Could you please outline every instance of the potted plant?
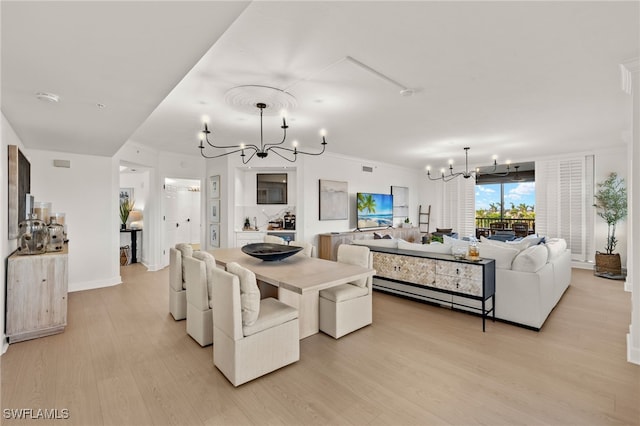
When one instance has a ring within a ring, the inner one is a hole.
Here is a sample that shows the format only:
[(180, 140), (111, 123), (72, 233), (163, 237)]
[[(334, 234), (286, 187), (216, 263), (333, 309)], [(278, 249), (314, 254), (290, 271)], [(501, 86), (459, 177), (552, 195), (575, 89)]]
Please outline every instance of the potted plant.
[(406, 217), (402, 226), (404, 228), (410, 228), (412, 226), (409, 218), (407, 216), (407, 219)]
[(598, 184), (598, 189), (595, 195), (597, 214), (606, 221), (608, 227), (606, 248), (604, 253), (600, 252), (596, 252), (596, 274), (613, 275), (618, 276), (622, 274), (621, 262), (619, 253), (613, 253), (618, 241), (615, 235), (616, 228), (616, 224), (624, 219), (627, 215), (627, 193), (623, 178), (618, 177), (617, 173), (613, 172), (602, 182)]
[(121, 222), (121, 229), (126, 229), (126, 223), (128, 219), (130, 212), (133, 210), (135, 202), (133, 200), (125, 199), (120, 202), (119, 210)]

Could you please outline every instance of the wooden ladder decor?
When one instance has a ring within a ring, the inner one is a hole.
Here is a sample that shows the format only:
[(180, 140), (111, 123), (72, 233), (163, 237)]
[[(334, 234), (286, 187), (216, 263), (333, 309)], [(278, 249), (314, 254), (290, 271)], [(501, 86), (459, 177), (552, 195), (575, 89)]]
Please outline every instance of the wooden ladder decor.
[[(430, 217), (431, 211), (431, 205), (428, 205), (426, 212), (423, 212), (423, 209), (421, 204), (419, 207), (419, 219), (418, 221), (420, 232), (425, 234), (429, 234)], [(423, 225), (426, 225), (426, 231), (424, 230), (423, 229)]]

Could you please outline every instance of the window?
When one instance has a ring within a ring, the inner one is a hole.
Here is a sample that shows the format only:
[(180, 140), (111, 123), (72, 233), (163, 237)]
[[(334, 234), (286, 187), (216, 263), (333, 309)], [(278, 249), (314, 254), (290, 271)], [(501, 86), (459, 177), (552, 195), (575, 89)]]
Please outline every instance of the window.
[(497, 176), (487, 173), (477, 175), (475, 190), (476, 228), (490, 228), (492, 222), (506, 222), (506, 228), (512, 228), (513, 222), (524, 222), (528, 224), (529, 231), (533, 231), (535, 227), (535, 163), (520, 163), (518, 167), (518, 171), (514, 173), (514, 167), (510, 168), (510, 173), (505, 176)]

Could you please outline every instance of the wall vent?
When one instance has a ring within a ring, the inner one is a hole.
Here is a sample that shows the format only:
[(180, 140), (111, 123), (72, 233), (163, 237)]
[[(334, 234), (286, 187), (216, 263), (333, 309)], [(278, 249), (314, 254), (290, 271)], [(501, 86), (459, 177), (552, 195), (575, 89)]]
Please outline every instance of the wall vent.
[(372, 173), (373, 171), (373, 167), (369, 166), (362, 166), (362, 171), (365, 172)]
[(70, 168), (70, 160), (64, 160), (54, 159), (53, 162), (54, 167), (66, 168)]

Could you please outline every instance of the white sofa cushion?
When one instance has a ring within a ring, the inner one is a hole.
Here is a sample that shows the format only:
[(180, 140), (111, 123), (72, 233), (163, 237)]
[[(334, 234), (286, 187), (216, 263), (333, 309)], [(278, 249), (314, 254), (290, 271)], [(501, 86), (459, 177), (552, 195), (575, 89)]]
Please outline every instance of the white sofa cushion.
[(426, 252), (447, 254), (451, 254), (452, 246), (448, 244), (444, 244), (437, 242), (433, 242), (429, 244), (410, 243), (403, 240), (398, 240), (398, 249), (419, 251)]
[(398, 248), (398, 239), (358, 239), (352, 241), (352, 244), (359, 245), (364, 245), (373, 247), (392, 248)]
[(520, 251), (525, 249), (531, 246), (533, 241), (524, 239), (517, 241), (505, 241), (495, 240), (489, 239), (481, 235), (480, 240), (481, 242), (498, 246), (510, 248), (514, 248)]
[(237, 276), (238, 276), (240, 282), (241, 304), (241, 310), (243, 327), (252, 325), (257, 321), (260, 311), (260, 292), (256, 280), (255, 274), (251, 271), (241, 266), (235, 262), (227, 263), (227, 271)]
[(478, 245), (480, 257), (484, 258), (493, 259), (495, 260), (496, 269), (512, 269), (512, 263), (515, 257), (520, 252), (516, 248), (504, 247), (487, 243), (480, 242)]
[(470, 241), (453, 238), (449, 236), (445, 235), (443, 235), (443, 243), (446, 245), (450, 245), (452, 248), (458, 246), (462, 246), (468, 249), (468, 248)]
[(549, 253), (548, 260), (551, 261), (555, 259), (561, 255), (565, 251), (567, 247), (566, 240), (559, 238), (553, 238), (547, 240), (545, 244), (546, 248), (547, 248)]
[(203, 261), (205, 263), (208, 297), (208, 302), (210, 309), (212, 306), (212, 302), (211, 295), (212, 297), (213, 275), (213, 270), (217, 267), (216, 262), (214, 256), (210, 253), (203, 251), (193, 251), (193, 258)]
[(524, 272), (536, 272), (540, 269), (547, 263), (548, 255), (548, 249), (541, 245), (534, 245), (523, 250), (515, 257), (512, 263), (512, 270)]

